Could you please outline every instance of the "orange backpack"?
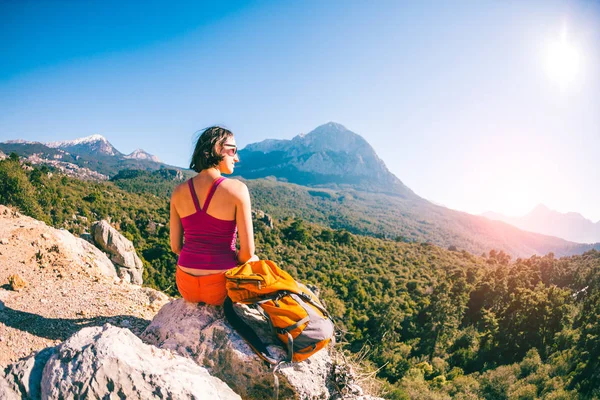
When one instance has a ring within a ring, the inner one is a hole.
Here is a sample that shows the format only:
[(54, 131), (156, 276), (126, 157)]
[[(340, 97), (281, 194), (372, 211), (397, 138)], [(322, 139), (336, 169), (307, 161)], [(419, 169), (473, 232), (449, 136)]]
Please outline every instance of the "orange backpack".
[[(306, 359), (329, 343), (334, 333), (334, 326), (328, 313), (315, 294), (304, 285), (295, 281), (288, 273), (280, 269), (273, 261), (262, 261), (249, 262), (226, 272), (226, 285), (228, 296), (234, 303), (251, 304), (257, 304), (271, 326), (274, 333), (287, 349), (287, 362), (298, 362)], [(244, 333), (240, 332), (259, 355), (264, 359), (272, 364), (277, 362), (262, 353), (266, 352), (258, 350), (267, 348), (261, 343), (253, 343), (258, 336), (254, 335), (252, 341)]]

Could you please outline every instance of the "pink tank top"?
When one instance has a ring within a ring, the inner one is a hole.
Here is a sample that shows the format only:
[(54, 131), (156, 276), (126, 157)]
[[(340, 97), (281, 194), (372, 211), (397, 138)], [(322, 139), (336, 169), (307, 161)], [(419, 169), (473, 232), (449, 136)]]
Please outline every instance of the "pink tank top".
[(237, 266), (236, 247), (236, 238), (237, 228), (235, 220), (224, 220), (216, 218), (206, 213), (208, 207), (217, 187), (225, 178), (221, 176), (213, 182), (204, 205), (201, 209), (191, 178), (188, 184), (195, 206), (196, 212), (181, 219), (184, 235), (184, 243), (178, 259), (178, 265), (189, 268), (213, 270), (228, 269)]

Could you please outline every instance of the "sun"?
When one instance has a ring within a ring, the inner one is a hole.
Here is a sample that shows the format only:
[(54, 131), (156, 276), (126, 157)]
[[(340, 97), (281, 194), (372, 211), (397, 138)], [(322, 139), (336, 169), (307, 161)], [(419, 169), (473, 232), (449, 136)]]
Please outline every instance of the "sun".
[(559, 38), (549, 43), (546, 49), (546, 70), (549, 78), (562, 89), (564, 90), (573, 85), (580, 76), (582, 67), (582, 57), (581, 52), (577, 45), (569, 39), (566, 26), (563, 26), (561, 34)]

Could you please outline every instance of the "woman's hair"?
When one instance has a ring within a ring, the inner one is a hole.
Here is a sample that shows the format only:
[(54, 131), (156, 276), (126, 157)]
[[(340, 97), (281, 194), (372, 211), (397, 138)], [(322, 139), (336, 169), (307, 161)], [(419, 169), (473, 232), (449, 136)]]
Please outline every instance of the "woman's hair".
[(196, 172), (200, 172), (201, 170), (217, 166), (224, 157), (221, 154), (217, 153), (217, 144), (223, 146), (228, 138), (233, 136), (233, 133), (227, 129), (217, 126), (212, 126), (205, 129), (200, 133), (191, 159), (190, 168)]

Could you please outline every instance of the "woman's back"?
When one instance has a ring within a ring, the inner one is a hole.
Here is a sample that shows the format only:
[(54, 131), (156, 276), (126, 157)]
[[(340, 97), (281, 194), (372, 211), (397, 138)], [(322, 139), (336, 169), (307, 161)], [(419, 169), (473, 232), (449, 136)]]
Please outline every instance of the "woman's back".
[(213, 272), (233, 268), (237, 263), (235, 243), (237, 230), (235, 216), (236, 205), (234, 189), (236, 185), (228, 185), (226, 179), (222, 177), (215, 178), (204, 174), (199, 174), (197, 178), (191, 179), (185, 184), (180, 186), (173, 197), (174, 205), (180, 214), (180, 219), (183, 230), (184, 243), (179, 256), (178, 265), (186, 270), (199, 270)]
[(235, 221), (236, 201), (235, 191), (237, 181), (226, 179), (219, 184), (214, 192), (207, 208), (205, 204), (213, 184), (218, 178), (213, 176), (200, 174), (190, 180), (178, 186), (173, 193), (172, 201), (181, 219), (185, 218), (196, 213), (196, 208), (191, 189), (188, 182), (192, 182), (194, 193), (196, 194), (200, 208), (207, 214), (219, 220), (231, 221)]

